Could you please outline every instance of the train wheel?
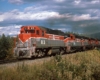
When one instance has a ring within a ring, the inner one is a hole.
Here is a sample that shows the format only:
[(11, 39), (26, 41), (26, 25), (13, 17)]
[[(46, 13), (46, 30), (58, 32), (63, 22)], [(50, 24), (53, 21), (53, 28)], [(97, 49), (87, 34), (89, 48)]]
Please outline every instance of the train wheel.
[(67, 46), (66, 52), (69, 53), (71, 52), (71, 46)]
[(38, 54), (39, 50), (36, 50), (34, 56), (36, 59), (38, 56)]
[(52, 49), (50, 49), (47, 54), (50, 55), (52, 54)]
[(86, 49), (85, 45), (84, 47), (83, 45), (83, 51), (87, 50)]
[(42, 56), (43, 58), (46, 54), (45, 50), (43, 50), (42, 52)]
[(38, 57), (42, 57), (43, 55), (41, 50), (39, 50), (38, 53)]
[(60, 49), (59, 52), (59, 54), (62, 54), (60, 55), (64, 54), (65, 51), (62, 49)]

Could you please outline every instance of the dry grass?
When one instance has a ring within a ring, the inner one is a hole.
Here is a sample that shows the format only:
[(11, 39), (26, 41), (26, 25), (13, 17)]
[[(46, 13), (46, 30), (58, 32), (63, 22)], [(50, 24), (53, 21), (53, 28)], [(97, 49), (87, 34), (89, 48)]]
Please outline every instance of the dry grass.
[(42, 64), (38, 65), (28, 65), (23, 62), (23, 64), (21, 65), (18, 64), (16, 67), (10, 68), (6, 68), (0, 67), (0, 80), (100, 80), (100, 51), (98, 50), (90, 50), (92, 51), (79, 52), (75, 54), (70, 54), (66, 56), (66, 55), (61, 56), (59, 55), (55, 56), (54, 58), (49, 61), (46, 61)]

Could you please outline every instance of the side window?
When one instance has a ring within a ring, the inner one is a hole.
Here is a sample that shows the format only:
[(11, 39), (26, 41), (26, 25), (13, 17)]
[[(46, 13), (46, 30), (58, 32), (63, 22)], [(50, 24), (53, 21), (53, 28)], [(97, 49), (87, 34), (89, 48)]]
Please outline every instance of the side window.
[(35, 31), (33, 27), (30, 27), (30, 31), (31, 33), (35, 33)]
[(35, 33), (35, 30), (31, 30), (31, 33)]
[(44, 31), (42, 31), (42, 36), (44, 36)]
[(24, 31), (21, 31), (21, 35), (23, 32)]
[(28, 30), (25, 30), (25, 33), (28, 33)]
[(39, 35), (39, 30), (38, 31), (37, 29), (36, 34)]

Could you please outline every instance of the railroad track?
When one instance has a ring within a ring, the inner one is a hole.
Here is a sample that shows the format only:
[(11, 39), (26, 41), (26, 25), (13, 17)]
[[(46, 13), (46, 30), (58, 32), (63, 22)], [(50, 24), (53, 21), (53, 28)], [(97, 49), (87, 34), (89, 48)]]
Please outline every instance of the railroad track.
[(20, 61), (16, 59), (12, 59), (10, 60), (0, 60), (0, 65), (3, 64), (11, 63)]
[(0, 65), (5, 64), (14, 63), (19, 62), (31, 60), (29, 61), (34, 60), (38, 59), (36, 60), (46, 58), (50, 56), (43, 56), (45, 57), (34, 58), (26, 59), (28, 58), (21, 59), (17, 59), (5, 60), (0, 60)]
[[(12, 63), (19, 62), (27, 60), (34, 60), (43, 58), (47, 58), (51, 56), (55, 56), (57, 54), (53, 55), (47, 56), (35, 58), (27, 59), (28, 58), (22, 59), (17, 59), (5, 60), (0, 60), (0, 65), (5, 64)], [(77, 52), (71, 52), (69, 53), (65, 54), (67, 53), (61, 54), (64, 55), (73, 54)], [(84, 52), (83, 50), (82, 52)], [(87, 51), (87, 50), (86, 49), (86, 51)], [(79, 51), (78, 50), (78, 52), (79, 52)]]

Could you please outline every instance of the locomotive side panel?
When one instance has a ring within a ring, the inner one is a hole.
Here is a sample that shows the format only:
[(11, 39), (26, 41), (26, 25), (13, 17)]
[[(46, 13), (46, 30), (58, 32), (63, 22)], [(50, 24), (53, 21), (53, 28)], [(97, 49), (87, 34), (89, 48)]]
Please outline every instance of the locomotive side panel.
[(63, 41), (59, 40), (48, 40), (48, 45), (47, 43), (48, 47), (52, 47), (55, 48), (64, 47), (65, 45)]
[(32, 44), (36, 44), (36, 47), (39, 48), (43, 48), (48, 47), (47, 43), (48, 45), (48, 42), (46, 38), (31, 38), (31, 47), (32, 45)]

